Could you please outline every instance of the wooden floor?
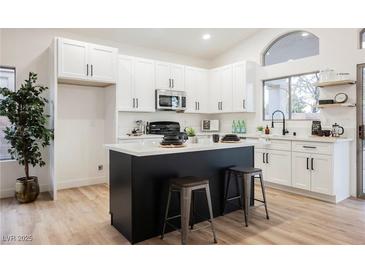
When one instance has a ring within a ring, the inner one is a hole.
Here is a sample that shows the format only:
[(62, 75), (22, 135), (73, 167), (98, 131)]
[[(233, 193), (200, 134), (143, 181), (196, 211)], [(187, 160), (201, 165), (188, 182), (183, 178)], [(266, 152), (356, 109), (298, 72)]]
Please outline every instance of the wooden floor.
[[(269, 205), (270, 220), (266, 220), (263, 207), (253, 208), (248, 228), (244, 226), (242, 211), (237, 211), (215, 219), (218, 240), (218, 244), (365, 244), (365, 200), (348, 199), (336, 205), (268, 188), (267, 193)], [(42, 193), (36, 203), (26, 204), (19, 204), (12, 198), (0, 200), (0, 213), (1, 217), (0, 230), (0, 244), (128, 244), (127, 240), (115, 229), (111, 226), (108, 211), (108, 185), (96, 185), (59, 191), (58, 200), (53, 202), (46, 193)], [(189, 244), (213, 244), (212, 236), (209, 227), (202, 230), (191, 232), (189, 238)], [(166, 234), (164, 241), (157, 237), (146, 241), (141, 244), (180, 244), (180, 235), (177, 231)], [(27, 240), (23, 241), (17, 237), (25, 236)], [(204, 222), (196, 226), (205, 226)]]

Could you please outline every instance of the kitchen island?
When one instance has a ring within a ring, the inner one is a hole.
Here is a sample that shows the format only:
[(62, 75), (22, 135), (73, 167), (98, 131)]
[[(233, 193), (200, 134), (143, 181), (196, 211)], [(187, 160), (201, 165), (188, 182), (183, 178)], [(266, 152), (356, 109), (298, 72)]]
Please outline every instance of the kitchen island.
[[(236, 165), (250, 167), (254, 167), (254, 148), (251, 143), (243, 141), (238, 143), (225, 144), (221, 143), (191, 144), (181, 148), (161, 148), (158, 143), (140, 143), (105, 145), (109, 151), (110, 179), (110, 204), (111, 224), (133, 244), (159, 235), (161, 231), (168, 190), (168, 182), (170, 178), (189, 176), (205, 177), (209, 179), (214, 217), (222, 215), (225, 174), (225, 168)], [(208, 211), (204, 194), (198, 192), (195, 196), (195, 208), (197, 213), (196, 222), (208, 219)], [(170, 215), (179, 215), (179, 200), (177, 194), (172, 196), (170, 211)], [(226, 212), (238, 209), (238, 204), (232, 203), (226, 206)], [(232, 189), (228, 190), (232, 195), (236, 194), (235, 184), (231, 184)], [(181, 225), (177, 221), (176, 226)], [(171, 231), (172, 227), (166, 230)]]

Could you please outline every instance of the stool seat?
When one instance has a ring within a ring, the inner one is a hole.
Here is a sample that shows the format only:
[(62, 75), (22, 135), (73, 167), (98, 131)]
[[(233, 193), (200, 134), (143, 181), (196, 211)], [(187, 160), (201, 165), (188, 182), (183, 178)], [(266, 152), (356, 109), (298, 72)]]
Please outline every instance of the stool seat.
[(234, 172), (246, 174), (252, 174), (262, 172), (262, 169), (258, 168), (248, 167), (243, 167), (235, 166), (230, 168), (229, 169), (229, 170)]
[(185, 188), (195, 187), (202, 186), (209, 184), (209, 180), (208, 179), (191, 176), (186, 177), (176, 178), (170, 179), (170, 182), (172, 187)]

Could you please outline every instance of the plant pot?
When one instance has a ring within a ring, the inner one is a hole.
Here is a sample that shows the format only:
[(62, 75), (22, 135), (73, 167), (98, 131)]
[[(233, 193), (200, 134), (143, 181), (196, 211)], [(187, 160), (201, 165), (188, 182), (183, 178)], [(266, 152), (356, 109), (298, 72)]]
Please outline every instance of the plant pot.
[(194, 144), (198, 143), (198, 139), (197, 136), (190, 136), (188, 137), (189, 143)]
[(33, 176), (29, 178), (31, 179), (26, 179), (26, 177), (22, 177), (17, 179), (16, 184), (15, 197), (19, 203), (27, 203), (35, 201), (39, 194), (39, 189), (38, 178), (34, 176)]

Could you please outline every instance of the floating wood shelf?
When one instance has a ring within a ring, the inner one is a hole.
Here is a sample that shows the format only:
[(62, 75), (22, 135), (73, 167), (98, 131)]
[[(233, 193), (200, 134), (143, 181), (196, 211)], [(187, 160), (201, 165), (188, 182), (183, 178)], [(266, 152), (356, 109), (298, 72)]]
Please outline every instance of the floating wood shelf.
[(341, 107), (355, 107), (356, 105), (357, 104), (345, 103), (335, 103), (333, 104), (326, 104), (316, 105), (316, 107), (321, 108), (326, 108)]
[(352, 80), (339, 80), (337, 81), (322, 82), (318, 82), (314, 84), (314, 86), (323, 88), (324, 87), (336, 86), (343, 85), (351, 85), (356, 83), (356, 81)]

